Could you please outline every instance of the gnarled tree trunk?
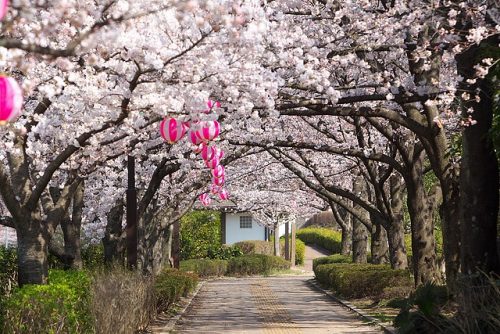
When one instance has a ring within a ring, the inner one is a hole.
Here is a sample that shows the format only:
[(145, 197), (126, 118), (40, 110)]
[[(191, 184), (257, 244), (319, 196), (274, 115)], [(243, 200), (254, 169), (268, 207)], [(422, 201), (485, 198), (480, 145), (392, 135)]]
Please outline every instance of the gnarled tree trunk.
[(371, 253), (372, 257), (371, 259), (371, 263), (376, 264), (384, 264), (389, 262), (389, 250), (387, 237), (387, 233), (383, 226), (379, 223), (376, 223), (373, 225), (374, 229), (371, 234)]
[(27, 284), (46, 284), (48, 277), (48, 245), (50, 241), (50, 236), (42, 220), (34, 219), (33, 220), (22, 224), (18, 224), (17, 235), (18, 277), (18, 281), (20, 286)]
[[(352, 239), (353, 243), (352, 248), (353, 254), (353, 263), (366, 263), (367, 261), (368, 232), (366, 227), (355, 217), (353, 217), (353, 230)], [(357, 176), (354, 182), (353, 187), (353, 192), (356, 194), (360, 194), (366, 191), (365, 182), (362, 176)], [(354, 208), (358, 209), (358, 204), (353, 204)], [(365, 215), (369, 216), (368, 211)]]

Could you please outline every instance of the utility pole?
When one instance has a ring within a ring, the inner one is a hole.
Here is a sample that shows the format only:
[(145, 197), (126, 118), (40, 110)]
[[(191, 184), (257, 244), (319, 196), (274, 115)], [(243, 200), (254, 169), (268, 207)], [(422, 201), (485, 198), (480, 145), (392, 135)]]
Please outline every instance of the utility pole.
[(137, 227), (137, 192), (135, 186), (135, 158), (129, 155), (128, 158), (127, 168), (128, 172), (128, 187), (126, 193), (126, 216), (127, 260), (127, 265), (129, 269), (133, 269), (137, 268), (137, 250), (138, 246)]
[(291, 224), (291, 264), (294, 268), (295, 265), (296, 259), (296, 224), (297, 223), (293, 222)]

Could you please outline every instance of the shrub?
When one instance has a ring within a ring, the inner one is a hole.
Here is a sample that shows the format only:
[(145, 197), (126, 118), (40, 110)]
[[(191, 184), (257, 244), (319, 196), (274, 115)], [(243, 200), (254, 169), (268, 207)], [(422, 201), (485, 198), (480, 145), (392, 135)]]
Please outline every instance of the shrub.
[(236, 246), (240, 248), (244, 255), (245, 254), (256, 254), (273, 255), (274, 253), (274, 247), (272, 243), (266, 241), (260, 240), (250, 240), (246, 241), (241, 241), (234, 244)]
[(370, 297), (379, 298), (383, 296), (384, 288), (397, 286), (408, 287), (412, 287), (413, 283), (408, 270), (395, 270), (386, 265), (335, 263), (318, 265), (315, 269), (315, 273), (318, 280), (344, 297), (349, 298), (355, 298)]
[(233, 257), (235, 257), (243, 255), (243, 253), (241, 249), (236, 245), (229, 246), (225, 245), (223, 245), (218, 248), (212, 248), (208, 249), (207, 253), (207, 257), (211, 259), (227, 260)]
[(154, 287), (157, 300), (157, 307), (158, 311), (164, 311), (173, 303), (177, 301), (182, 296), (186, 296), (195, 289), (198, 282), (198, 276), (195, 274), (185, 272), (175, 269), (163, 269), (156, 278), (156, 281)]
[(101, 244), (90, 244), (82, 248), (81, 252), (81, 256), (84, 268), (89, 270), (93, 270), (100, 269), (104, 268), (104, 246)]
[(266, 255), (260, 254), (249, 254), (234, 258), (229, 261), (228, 268), (228, 274), (237, 276), (244, 275), (267, 274), (274, 270), (282, 270), (290, 268), (290, 262), (285, 260), (280, 257)]
[(180, 269), (184, 271), (188, 271), (197, 273), (200, 277), (223, 276), (227, 272), (228, 262), (227, 260), (207, 259), (192, 259), (190, 260), (185, 260), (180, 262)]
[(1, 297), (9, 295), (12, 289), (17, 286), (17, 253), (15, 248), (0, 246), (0, 300), (3, 298)]
[(90, 308), (90, 296), (88, 292), (91, 285), (91, 278), (83, 271), (70, 271), (52, 270), (49, 274), (49, 285), (26, 285), (15, 290), (11, 296), (5, 302), (5, 314), (4, 333), (92, 333), (94, 328)]
[(340, 253), (341, 249), (341, 232), (325, 228), (304, 228), (297, 231), (297, 237), (301, 240), (306, 244), (314, 244), (332, 252), (333, 253)]
[(333, 255), (325, 257), (321, 257), (314, 259), (313, 260), (313, 271), (319, 265), (325, 264), (338, 263), (351, 263), (352, 261), (352, 257), (348, 255), (334, 254)]
[(199, 210), (197, 211), (193, 211), (183, 216), (181, 220), (180, 236), (181, 240), (181, 259), (204, 258), (209, 257), (209, 252), (213, 253), (217, 253), (221, 246), (220, 213), (216, 211)]
[(92, 314), (95, 320), (95, 332), (104, 334), (115, 333), (125, 334), (128, 333), (133, 334), (138, 329), (144, 329), (155, 314), (156, 310), (156, 303), (153, 286), (153, 279), (150, 277), (146, 277), (139, 273), (130, 271), (120, 267), (116, 267), (109, 270), (102, 270), (95, 273), (91, 291), (92, 301)]

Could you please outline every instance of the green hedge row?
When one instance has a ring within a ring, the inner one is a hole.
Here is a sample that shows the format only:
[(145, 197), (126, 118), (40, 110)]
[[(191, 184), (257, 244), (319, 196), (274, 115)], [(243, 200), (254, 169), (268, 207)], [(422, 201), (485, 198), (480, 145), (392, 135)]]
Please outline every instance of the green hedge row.
[(181, 270), (196, 272), (200, 277), (221, 276), (225, 275), (234, 276), (267, 274), (275, 270), (282, 270), (290, 268), (290, 263), (282, 258), (270, 255), (258, 254), (247, 254), (242, 256), (233, 258), (229, 260), (194, 259), (182, 261), (180, 264)]
[(341, 249), (341, 232), (326, 228), (317, 228), (309, 227), (307, 228), (299, 229), (296, 236), (306, 244), (314, 244), (332, 252), (333, 253), (340, 253)]
[[(272, 242), (265, 241), (259, 240), (250, 240), (248, 241), (243, 241), (235, 243), (234, 246), (235, 246), (242, 250), (243, 254), (255, 254), (274, 255), (274, 246)], [(304, 263), (305, 251), (305, 246), (304, 242), (297, 238), (296, 242), (295, 261), (295, 265), (301, 265)], [(283, 251), (285, 247), (285, 241), (283, 237), (280, 240), (280, 248), (282, 257), (284, 257)]]
[(402, 295), (402, 297), (408, 294), (413, 289), (413, 283), (408, 270), (396, 270), (392, 269), (387, 265), (381, 265), (346, 263), (331, 263), (329, 264), (318, 264), (314, 270), (317, 280), (324, 285), (333, 290), (341, 296), (347, 298), (361, 298), (365, 297), (380, 298), (393, 298)]
[(80, 333), (87, 334), (116, 332), (121, 333), (133, 333), (137, 330), (144, 330), (156, 312), (166, 310), (181, 296), (185, 296), (197, 286), (198, 275), (173, 269), (164, 270), (155, 278), (148, 277), (120, 268), (99, 272), (92, 275), (85, 271), (50, 270), (48, 285), (26, 285), (21, 288), (16, 288), (10, 296), (5, 299), (1, 313), (3, 321), (0, 325), (0, 332), (7, 334), (29, 334)]
[(352, 257), (348, 255), (334, 254), (333, 255), (324, 257), (321, 257), (313, 259), (313, 271), (319, 265), (325, 264), (340, 263), (351, 263), (352, 261)]

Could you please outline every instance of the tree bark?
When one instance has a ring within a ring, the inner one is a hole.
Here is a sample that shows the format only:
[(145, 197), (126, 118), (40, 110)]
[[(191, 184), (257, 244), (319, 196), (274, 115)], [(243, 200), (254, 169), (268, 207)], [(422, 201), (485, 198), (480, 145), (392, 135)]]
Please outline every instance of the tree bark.
[(178, 269), (180, 266), (180, 220), (178, 220), (173, 223), (172, 240), (172, 261), (173, 267)]
[(50, 241), (50, 236), (42, 221), (38, 220), (32, 220), (18, 225), (17, 234), (18, 277), (18, 282), (21, 287), (26, 284), (46, 284), (48, 277), (48, 261), (47, 257), (48, 251), (48, 244)]
[(71, 219), (64, 219), (61, 224), (61, 227), (63, 231), (64, 241), (64, 251), (68, 259), (65, 265), (68, 268), (77, 269), (81, 269), (83, 265), (81, 255), (81, 237), (80, 239), (83, 206), (84, 184), (82, 180), (73, 196), (73, 207)]
[(345, 217), (341, 217), (341, 215), (335, 203), (330, 202), (330, 206), (332, 210), (334, 218), (341, 229), (341, 254), (348, 256), (352, 254), (352, 224), (351, 215), (346, 212)]
[(403, 203), (403, 191), (402, 193), (403, 186), (402, 181), (399, 175), (392, 175), (389, 180), (389, 184), (391, 197), (391, 207), (393, 218), (393, 220), (387, 231), (389, 250), (389, 260), (393, 269), (408, 269), (408, 261), (405, 243), (404, 226), (403, 211), (402, 213)]
[(371, 235), (371, 253), (372, 257), (371, 259), (371, 263), (376, 264), (385, 264), (389, 262), (389, 249), (388, 244), (387, 233), (383, 226), (379, 223), (380, 224), (374, 224), (374, 230)]
[(106, 265), (110, 266), (116, 263), (123, 266), (125, 258), (124, 257), (124, 238), (122, 226), (122, 222), (124, 213), (123, 199), (119, 199), (117, 203), (110, 211), (107, 215), (107, 223), (104, 236), (102, 240), (104, 248), (104, 260)]
[[(478, 92), (480, 100), (478, 103), (472, 96), (470, 100), (463, 101), (463, 118), (471, 117), (477, 124), (468, 126), (464, 129), (462, 139), (462, 156), (460, 174), (460, 191), (461, 260), (462, 272), (467, 275), (480, 272), (500, 274), (500, 263), (497, 250), (497, 227), (499, 204), (499, 170), (494, 148), (489, 132), (492, 124), (493, 110), (493, 84), (488, 84), (488, 78), (484, 79), (478, 78), (474, 84), (468, 84), (465, 79), (473, 79), (475, 75), (474, 66), (480, 62), (490, 48), (498, 48), (498, 35), (485, 40), (479, 45), (475, 44), (462, 53), (456, 56), (458, 71), (464, 78), (460, 86), (461, 91)], [(493, 77), (494, 69), (490, 69), (490, 76)], [(473, 111), (468, 113), (468, 109)], [(498, 68), (498, 64), (494, 67)]]
[(412, 244), (414, 275), (416, 286), (427, 283), (435, 282), (439, 280), (436, 259), (434, 231), (432, 216), (428, 210), (427, 199), (424, 187), (423, 178), (423, 168), (422, 163), (423, 157), (414, 159), (409, 179), (407, 183), (407, 203), (411, 221)]
[[(353, 232), (352, 236), (353, 246), (352, 244), (353, 252), (353, 263), (367, 263), (367, 256), (368, 234), (367, 228), (355, 217), (353, 217)], [(356, 176), (353, 186), (353, 192), (358, 195), (363, 193), (366, 191), (364, 178), (361, 176)], [(356, 209), (358, 205), (354, 203), (353, 205)], [(369, 216), (368, 212), (366, 212), (366, 216)]]

